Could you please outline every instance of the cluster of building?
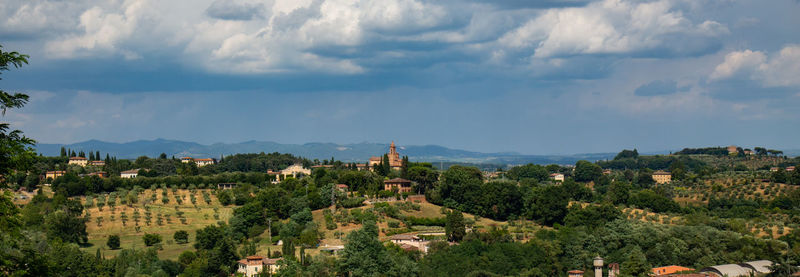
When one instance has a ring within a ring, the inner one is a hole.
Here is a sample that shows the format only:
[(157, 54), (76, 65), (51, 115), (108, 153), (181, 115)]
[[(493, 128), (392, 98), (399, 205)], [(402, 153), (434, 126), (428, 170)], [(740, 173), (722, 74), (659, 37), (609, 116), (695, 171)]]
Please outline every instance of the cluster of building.
[[(789, 166), (783, 169), (787, 172), (792, 172), (797, 168), (794, 166)], [(770, 170), (772, 172), (776, 172), (780, 170), (780, 168), (778, 167), (771, 167)]]
[[(736, 264), (728, 264), (712, 266), (697, 270), (691, 268), (675, 265), (652, 268), (649, 275), (655, 277), (741, 277), (762, 276), (771, 273), (770, 267), (774, 264), (770, 261), (766, 260), (759, 260)], [(596, 257), (593, 261), (594, 273), (595, 277), (603, 277), (604, 262), (602, 257)], [(619, 276), (620, 270), (620, 266), (616, 262), (609, 265), (608, 277), (614, 277)], [(585, 272), (581, 270), (572, 270), (567, 272), (568, 277), (583, 277)]]
[(103, 166), (105, 165), (105, 161), (99, 160), (95, 160), (89, 161), (87, 158), (83, 157), (70, 157), (68, 163), (68, 165), (76, 165), (84, 167), (88, 165), (89, 166)]

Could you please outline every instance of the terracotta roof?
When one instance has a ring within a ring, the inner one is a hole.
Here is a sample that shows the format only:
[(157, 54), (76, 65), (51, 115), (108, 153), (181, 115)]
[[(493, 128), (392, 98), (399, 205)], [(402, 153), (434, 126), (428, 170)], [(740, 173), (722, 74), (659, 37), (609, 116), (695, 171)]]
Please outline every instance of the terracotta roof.
[(57, 174), (61, 173), (62, 174), (67, 172), (65, 171), (48, 171), (45, 173), (50, 174)]
[(657, 267), (652, 269), (653, 274), (658, 275), (662, 275), (671, 274), (683, 271), (691, 271), (695, 269), (674, 265), (670, 265), (672, 266)]
[(554, 176), (564, 175), (560, 173), (553, 173), (549, 175), (551, 176), (549, 177), (556, 177)]
[(406, 179), (400, 178), (393, 178), (395, 179), (385, 180), (384, 183), (411, 183), (411, 181)]
[(569, 273), (567, 274), (583, 274), (584, 272), (585, 271), (577, 270), (572, 270), (567, 272)]
[(82, 157), (70, 157), (69, 160), (85, 160), (88, 158)]
[(662, 171), (658, 170), (660, 171), (656, 171), (651, 175), (671, 175), (671, 173), (670, 172)]
[(400, 248), (406, 251), (417, 251), (420, 249), (417, 247), (412, 245), (406, 244), (402, 244), (401, 243)]
[(134, 169), (130, 170), (122, 171), (121, 174), (134, 174), (138, 173), (139, 169)]
[(206, 158), (202, 159), (195, 159), (195, 161), (213, 161), (213, 159), (209, 158)]
[(182, 157), (181, 160), (190, 160), (194, 158), (191, 157)]
[(344, 184), (337, 184), (336, 186), (339, 188), (348, 188), (348, 186)]
[(373, 156), (372, 158), (371, 156), (369, 160), (372, 161), (381, 161), (382, 159), (381, 157), (377, 157)]

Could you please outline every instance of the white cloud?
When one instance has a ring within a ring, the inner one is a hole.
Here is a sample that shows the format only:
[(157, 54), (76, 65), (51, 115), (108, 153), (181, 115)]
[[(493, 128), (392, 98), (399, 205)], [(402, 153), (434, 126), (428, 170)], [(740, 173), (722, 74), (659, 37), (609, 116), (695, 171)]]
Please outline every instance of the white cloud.
[(781, 49), (778, 54), (773, 54), (768, 58), (764, 52), (751, 50), (737, 51), (732, 52), (726, 55), (724, 61), (716, 67), (710, 76), (710, 81), (716, 81), (738, 77), (743, 77), (758, 81), (763, 85), (767, 87), (777, 87), (800, 86), (800, 49), (800, 45), (788, 45)]
[[(509, 32), (499, 39), (499, 44), (503, 47), (525, 52), (532, 50), (534, 58), (544, 58), (585, 54), (634, 54), (647, 51), (662, 52), (672, 55), (689, 55), (704, 51), (709, 47), (709, 40), (728, 32), (727, 28), (716, 22), (708, 20), (695, 25), (679, 11), (673, 9), (673, 1), (664, 0), (651, 2), (642, 2), (619, 0), (606, 0), (582, 7), (574, 8), (551, 9), (530, 20), (520, 27)], [(698, 40), (704, 43), (695, 43), (696, 47), (686, 48), (685, 40)]]
[(61, 58), (73, 58), (77, 56), (89, 56), (98, 54), (103, 55), (107, 54), (120, 53), (128, 59), (134, 59), (139, 56), (134, 51), (123, 49), (120, 45), (134, 33), (139, 27), (139, 21), (145, 14), (147, 10), (155, 8), (148, 6), (147, 0), (126, 0), (121, 6), (121, 12), (110, 11), (98, 6), (91, 7), (80, 15), (80, 33), (67, 35), (66, 37), (48, 42), (45, 48), (52, 57)]

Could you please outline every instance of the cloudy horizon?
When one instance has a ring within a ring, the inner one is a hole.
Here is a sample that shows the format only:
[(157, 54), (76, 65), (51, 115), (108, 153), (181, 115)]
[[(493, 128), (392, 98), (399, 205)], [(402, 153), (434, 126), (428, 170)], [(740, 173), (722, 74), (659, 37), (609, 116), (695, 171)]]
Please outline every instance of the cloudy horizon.
[(175, 1), (129, 0), (99, 1), (11, 0), (0, 3), (0, 43), (5, 51), (18, 51), (30, 55), (30, 65), (3, 73), (0, 89), (29, 93), (32, 101), (21, 110), (10, 110), (3, 119), (41, 143), (72, 143), (93, 139), (116, 142), (161, 138), (212, 144), (254, 140), (298, 144), (313, 142), (351, 143), (397, 141), (403, 145), (436, 145), (473, 151), (536, 154), (598, 153), (634, 148), (644, 152), (721, 145), (763, 146), (778, 149), (800, 149), (795, 139), (800, 133), (800, 46), (800, 1), (701, 1), (679, 0), (630, 1), (618, 0), (549, 0), (545, 1), (421, 0), (227, 0)]

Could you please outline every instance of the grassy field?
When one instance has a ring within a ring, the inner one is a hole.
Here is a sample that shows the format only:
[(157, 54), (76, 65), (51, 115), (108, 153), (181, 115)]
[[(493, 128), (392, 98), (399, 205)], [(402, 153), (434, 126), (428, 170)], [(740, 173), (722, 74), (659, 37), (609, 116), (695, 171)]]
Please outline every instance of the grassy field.
[[(115, 208), (107, 205), (101, 209), (96, 206), (86, 209), (89, 216), (87, 227), (88, 236), (91, 247), (83, 248), (92, 254), (99, 248), (105, 256), (114, 256), (120, 250), (111, 250), (105, 245), (109, 235), (119, 235), (122, 249), (141, 249), (146, 247), (141, 237), (146, 233), (162, 235), (162, 244), (163, 250), (159, 251), (159, 258), (176, 259), (181, 252), (193, 249), (195, 230), (214, 224), (220, 221), (226, 222), (232, 216), (232, 207), (223, 207), (212, 194), (210, 190), (197, 190), (193, 191), (185, 190), (157, 189), (155, 190), (146, 190), (138, 196), (137, 204), (120, 205), (118, 199)], [(173, 239), (174, 232), (185, 229), (189, 234), (189, 244), (176, 244)], [(202, 192), (208, 193), (212, 203), (205, 203)], [(170, 202), (164, 204), (162, 200), (164, 190)], [(195, 194), (196, 203), (192, 204), (190, 194)], [(177, 203), (176, 196), (182, 198), (182, 204)], [(152, 201), (152, 194), (156, 194), (156, 201)], [(137, 211), (139, 215), (138, 224), (135, 219)], [(148, 211), (151, 219), (148, 224), (147, 215)], [(123, 217), (128, 219), (123, 223)], [(82, 203), (87, 199), (83, 197)], [(157, 220), (161, 217), (161, 223)]]

